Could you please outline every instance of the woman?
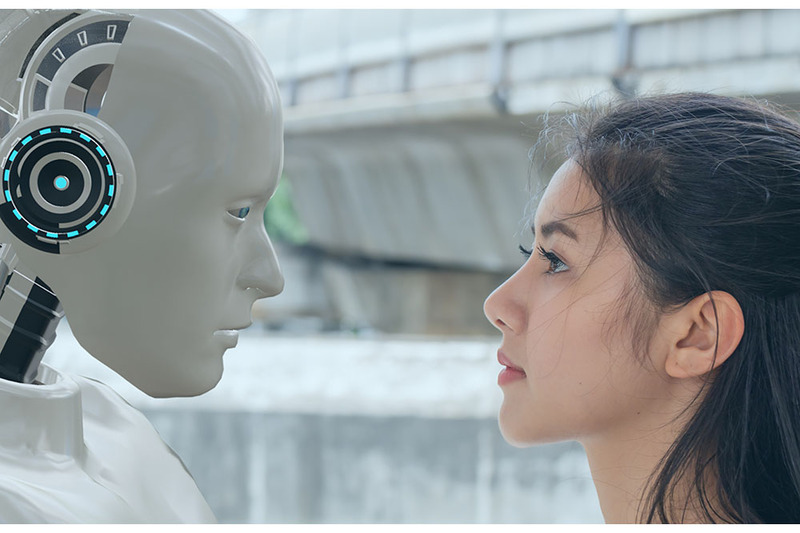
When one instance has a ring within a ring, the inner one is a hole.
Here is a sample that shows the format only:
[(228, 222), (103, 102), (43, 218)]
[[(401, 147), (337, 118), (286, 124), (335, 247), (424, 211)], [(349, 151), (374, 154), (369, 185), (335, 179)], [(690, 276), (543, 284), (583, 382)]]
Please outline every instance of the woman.
[(485, 315), (504, 335), (498, 358), (505, 367), (497, 380), (505, 395), (499, 422), (506, 440), (519, 445), (575, 439), (585, 448), (606, 522), (800, 522), (800, 126), (777, 112), (748, 100), (693, 93), (633, 99), (615, 104), (604, 110), (571, 115), (561, 124), (568, 126), (567, 160), (555, 174), (540, 200), (533, 225), (534, 245), (524, 265), (485, 301)]

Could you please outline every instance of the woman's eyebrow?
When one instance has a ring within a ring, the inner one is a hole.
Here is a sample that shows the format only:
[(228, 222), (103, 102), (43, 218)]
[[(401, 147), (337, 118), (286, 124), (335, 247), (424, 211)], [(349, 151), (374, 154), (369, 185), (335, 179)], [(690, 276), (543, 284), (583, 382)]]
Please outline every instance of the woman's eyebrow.
[[(568, 225), (562, 221), (556, 220), (543, 224), (541, 228), (541, 233), (542, 237), (546, 238), (557, 232), (561, 233), (567, 237), (577, 242), (578, 242), (577, 233)], [(535, 226), (531, 225), (531, 230), (534, 235), (536, 235)]]

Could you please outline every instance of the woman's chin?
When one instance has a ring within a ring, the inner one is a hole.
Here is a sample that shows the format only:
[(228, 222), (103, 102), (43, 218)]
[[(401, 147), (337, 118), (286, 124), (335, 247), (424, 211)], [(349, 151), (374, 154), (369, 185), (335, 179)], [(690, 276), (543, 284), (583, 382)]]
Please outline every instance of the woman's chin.
[(533, 445), (553, 443), (575, 439), (575, 435), (566, 428), (554, 426), (553, 422), (537, 416), (529, 409), (520, 409), (504, 402), (500, 410), (498, 418), (499, 428), (503, 437), (510, 445), (521, 448), (528, 447)]
[(523, 448), (537, 443), (537, 439), (532, 434), (531, 428), (525, 426), (530, 424), (530, 420), (526, 420), (517, 413), (508, 404), (508, 402), (504, 402), (501, 408), (498, 418), (499, 429), (506, 442), (516, 447)]

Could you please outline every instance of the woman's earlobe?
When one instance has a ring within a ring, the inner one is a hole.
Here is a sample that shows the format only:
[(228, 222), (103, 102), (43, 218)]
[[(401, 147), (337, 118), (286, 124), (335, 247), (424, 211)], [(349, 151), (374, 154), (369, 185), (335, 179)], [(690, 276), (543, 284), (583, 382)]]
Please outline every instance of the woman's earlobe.
[(718, 367), (728, 359), (738, 346), (744, 333), (744, 322), (743, 313), (737, 300), (727, 292), (719, 291), (712, 291), (696, 297), (671, 316), (673, 336), (670, 340), (669, 352), (665, 362), (665, 370), (671, 377), (678, 378), (700, 377)]

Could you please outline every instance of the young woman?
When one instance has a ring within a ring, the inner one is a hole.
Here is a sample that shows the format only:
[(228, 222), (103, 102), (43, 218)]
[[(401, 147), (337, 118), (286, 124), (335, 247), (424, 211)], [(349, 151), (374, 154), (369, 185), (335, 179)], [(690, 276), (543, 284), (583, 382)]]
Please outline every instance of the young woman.
[(524, 265), (485, 301), (485, 315), (504, 335), (497, 359), (505, 367), (497, 380), (504, 393), (499, 425), (508, 442), (520, 445), (575, 439), (585, 448), (606, 522), (800, 522), (800, 125), (779, 113), (752, 101), (695, 93), (633, 99), (566, 117), (558, 131), (567, 132), (566, 162), (555, 173), (541, 198), (532, 227), (535, 240)]

